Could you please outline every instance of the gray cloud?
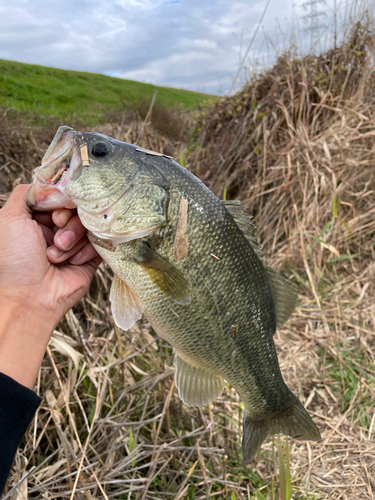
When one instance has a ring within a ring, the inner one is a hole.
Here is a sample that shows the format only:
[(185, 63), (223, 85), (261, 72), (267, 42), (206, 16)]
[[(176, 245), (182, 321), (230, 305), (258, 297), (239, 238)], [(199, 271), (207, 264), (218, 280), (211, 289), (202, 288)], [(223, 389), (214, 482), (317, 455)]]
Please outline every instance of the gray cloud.
[[(215, 93), (228, 91), (237, 68), (262, 14), (266, 0), (92, 0), (0, 0), (0, 58), (77, 70), (103, 73), (162, 85), (179, 87)], [(283, 0), (272, 0), (260, 31), (249, 55), (248, 66), (270, 63), (275, 56), (275, 51), (265, 39), (273, 39), (279, 51), (293, 30), (305, 42), (307, 37), (303, 32), (301, 1)], [(326, 8), (329, 16), (333, 0), (327, 0)]]

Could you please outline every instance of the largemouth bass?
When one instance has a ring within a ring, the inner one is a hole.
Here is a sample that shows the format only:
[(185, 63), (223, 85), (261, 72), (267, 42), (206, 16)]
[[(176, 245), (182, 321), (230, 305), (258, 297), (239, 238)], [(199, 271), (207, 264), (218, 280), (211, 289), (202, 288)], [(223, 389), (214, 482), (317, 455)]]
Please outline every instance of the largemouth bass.
[(244, 464), (249, 463), (267, 436), (280, 432), (302, 440), (318, 440), (321, 436), (311, 418), (295, 395), (288, 389), (281, 375), (273, 338), (276, 328), (284, 324), (296, 306), (297, 292), (293, 284), (265, 265), (250, 222), (251, 217), (243, 212), (243, 206), (237, 202), (222, 202), (197, 178), (170, 158), (96, 133), (79, 133), (68, 127), (60, 127), (35, 174), (28, 195), (28, 206), (38, 211), (75, 207), (93, 245), (115, 274), (110, 296), (114, 320), (120, 328), (127, 330), (144, 315), (158, 335), (174, 347), (175, 381), (180, 398), (189, 406), (205, 405), (215, 400), (223, 390), (226, 379), (240, 395), (245, 408), (242, 446)]

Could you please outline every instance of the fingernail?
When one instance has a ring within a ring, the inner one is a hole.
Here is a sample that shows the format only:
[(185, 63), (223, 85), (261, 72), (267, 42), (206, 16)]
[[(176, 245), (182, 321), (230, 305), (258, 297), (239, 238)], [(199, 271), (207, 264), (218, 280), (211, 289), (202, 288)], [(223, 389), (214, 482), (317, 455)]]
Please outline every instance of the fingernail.
[(47, 249), (48, 254), (49, 253), (52, 254), (53, 257), (56, 258), (56, 259), (61, 257), (64, 253), (65, 252), (59, 249), (55, 246), (52, 246)]
[(57, 238), (58, 245), (65, 250), (68, 250), (72, 245), (74, 241), (75, 237), (74, 233), (71, 231), (67, 231), (63, 233)]
[(73, 264), (78, 264), (80, 261), (82, 256), (82, 252), (80, 251), (77, 253), (69, 259), (69, 262)]

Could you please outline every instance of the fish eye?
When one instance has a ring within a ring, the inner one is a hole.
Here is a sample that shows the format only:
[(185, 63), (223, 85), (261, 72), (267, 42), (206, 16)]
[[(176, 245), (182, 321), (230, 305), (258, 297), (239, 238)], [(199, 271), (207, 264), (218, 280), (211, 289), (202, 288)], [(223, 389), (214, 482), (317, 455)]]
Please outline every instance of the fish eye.
[(101, 142), (94, 144), (92, 150), (92, 154), (96, 157), (103, 157), (107, 155), (109, 153), (107, 145), (104, 143)]

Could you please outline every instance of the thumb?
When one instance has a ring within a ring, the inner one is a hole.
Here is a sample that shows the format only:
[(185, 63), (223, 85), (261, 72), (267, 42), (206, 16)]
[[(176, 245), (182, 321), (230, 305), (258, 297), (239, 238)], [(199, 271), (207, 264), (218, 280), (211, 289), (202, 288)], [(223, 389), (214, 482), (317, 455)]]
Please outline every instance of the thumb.
[(6, 211), (10, 211), (14, 216), (27, 216), (27, 218), (31, 218), (32, 211), (28, 206), (26, 202), (27, 197), (27, 193), (30, 186), (29, 184), (21, 184), (16, 187), (12, 192), (2, 210)]

